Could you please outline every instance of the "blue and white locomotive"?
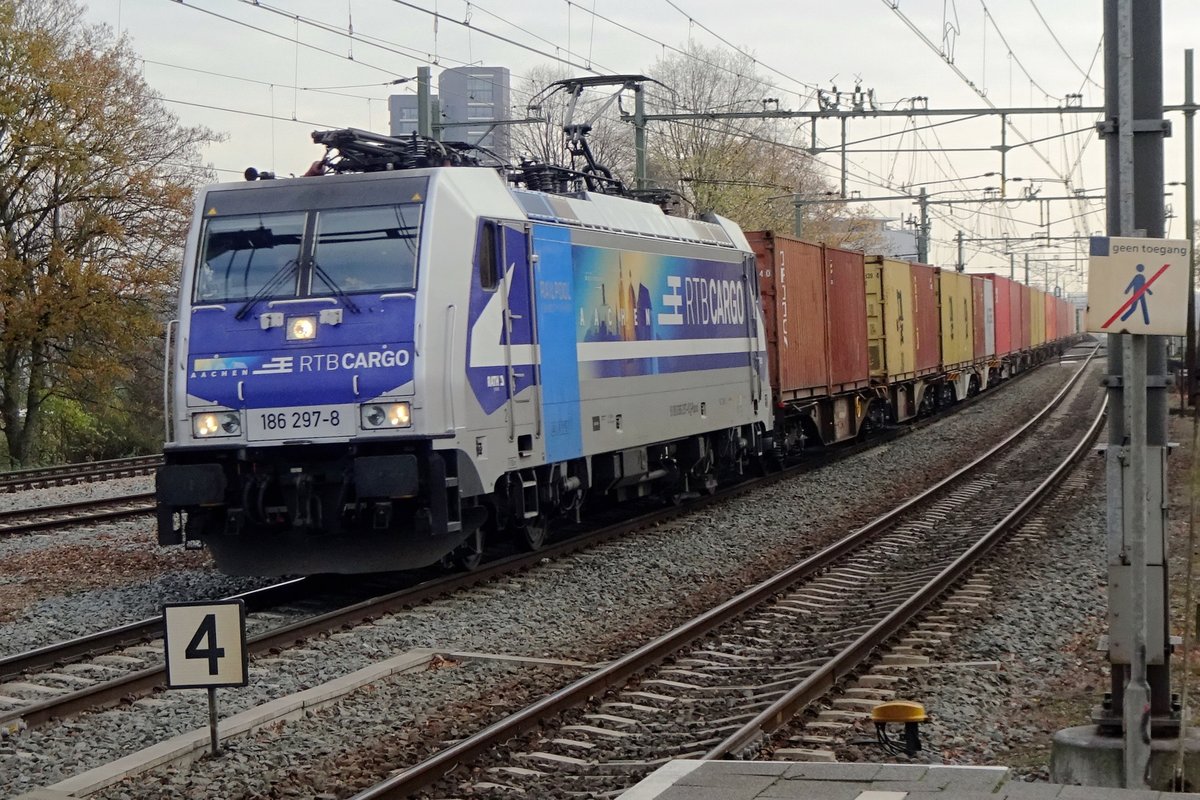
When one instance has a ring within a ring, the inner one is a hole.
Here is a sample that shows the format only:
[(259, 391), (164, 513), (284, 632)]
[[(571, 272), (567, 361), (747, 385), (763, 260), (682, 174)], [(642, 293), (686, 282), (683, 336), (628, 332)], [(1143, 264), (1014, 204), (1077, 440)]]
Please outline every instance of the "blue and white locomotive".
[(392, 139), (349, 129), (313, 134), (329, 148), (323, 175), (210, 186), (199, 194), (184, 257), (179, 316), (167, 376), (168, 439), (157, 481), (159, 542), (209, 547), (223, 572), (256, 575), (371, 572), (419, 567), (447, 559), (473, 564), (489, 535), (514, 535), (528, 548), (541, 547), (552, 519), (577, 516), (586, 503), (704, 491), (760, 454), (773, 421), (754, 255), (738, 226), (720, 217), (702, 221), (667, 215), (659, 206), (609, 193), (610, 179), (541, 165), (514, 171), (474, 165), (462, 153), (425, 140)]

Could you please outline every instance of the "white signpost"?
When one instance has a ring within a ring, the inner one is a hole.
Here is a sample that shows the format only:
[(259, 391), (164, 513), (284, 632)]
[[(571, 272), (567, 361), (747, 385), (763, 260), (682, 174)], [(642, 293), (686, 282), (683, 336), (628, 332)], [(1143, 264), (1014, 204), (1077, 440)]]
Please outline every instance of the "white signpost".
[(248, 664), (245, 629), (245, 607), (243, 601), (230, 601), (169, 604), (163, 606), (167, 684), (169, 688), (204, 688), (208, 690), (211, 745), (213, 756), (219, 753), (217, 721), (216, 687), (245, 686), (248, 682)]
[(1187, 334), (1186, 314), (1191, 244), (1185, 240), (1174, 240), (1127, 237), (1091, 237), (1086, 330), (1095, 333), (1119, 333), (1180, 336)]
[[(1165, 496), (1165, 466), (1152, 473), (1149, 464), (1165, 464), (1165, 449), (1148, 446), (1148, 338), (1153, 335), (1180, 336), (1186, 334), (1191, 249), (1189, 241), (1124, 237), (1091, 237), (1086, 330), (1095, 333), (1121, 334), (1122, 371), (1119, 377), (1128, 418), (1116, 421), (1127, 434), (1118, 451), (1108, 450), (1110, 535), (1108, 550), (1110, 628), (1109, 659), (1115, 669), (1128, 664), (1122, 706), (1125, 787), (1145, 788), (1149, 769), (1151, 732), (1151, 692), (1147, 664), (1160, 663), (1165, 647), (1154, 632), (1165, 629), (1162, 618), (1150, 619), (1152, 603), (1158, 616), (1165, 605), (1165, 544), (1162, 540), (1161, 519), (1152, 521), (1148, 488), (1152, 481)], [(1123, 176), (1122, 229), (1132, 229), (1132, 206), (1125, 207), (1132, 194)], [(1114, 465), (1120, 473), (1114, 484)]]

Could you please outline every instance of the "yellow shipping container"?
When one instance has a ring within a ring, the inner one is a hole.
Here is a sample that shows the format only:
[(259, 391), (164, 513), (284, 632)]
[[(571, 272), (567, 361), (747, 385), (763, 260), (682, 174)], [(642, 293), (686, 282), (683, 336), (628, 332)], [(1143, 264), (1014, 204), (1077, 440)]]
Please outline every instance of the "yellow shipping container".
[(941, 327), (941, 350), (943, 368), (950, 369), (973, 362), (973, 303), (971, 279), (968, 275), (950, 270), (939, 270), (938, 277)]
[(1046, 343), (1045, 293), (1040, 290), (1031, 288), (1031, 324), (1030, 339), (1032, 347), (1038, 347)]
[(871, 255), (866, 261), (866, 283), (868, 330), (868, 347), (871, 377), (885, 382), (893, 382), (915, 376), (916, 370), (916, 341), (913, 302), (913, 281), (910, 265), (906, 262)]

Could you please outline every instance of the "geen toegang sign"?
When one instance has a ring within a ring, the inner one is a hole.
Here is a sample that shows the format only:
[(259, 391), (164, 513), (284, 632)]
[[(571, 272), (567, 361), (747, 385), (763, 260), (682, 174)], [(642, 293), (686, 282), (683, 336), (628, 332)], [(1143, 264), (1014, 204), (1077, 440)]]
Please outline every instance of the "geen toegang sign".
[(1086, 328), (1088, 332), (1164, 335), (1185, 335), (1188, 280), (1190, 265), (1190, 243), (1185, 240), (1152, 239), (1131, 237), (1091, 237)]

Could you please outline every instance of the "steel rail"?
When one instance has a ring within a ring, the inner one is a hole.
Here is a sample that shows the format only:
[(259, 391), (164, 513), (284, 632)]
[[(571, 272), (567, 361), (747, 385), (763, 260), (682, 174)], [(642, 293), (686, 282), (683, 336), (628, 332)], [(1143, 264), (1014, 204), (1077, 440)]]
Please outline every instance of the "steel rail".
[(64, 503), (7, 510), (0, 512), (0, 537), (20, 533), (142, 515), (154, 511), (154, 492), (142, 492), (133, 494)]
[[(57, 667), (152, 639), (162, 634), (164, 618), (160, 615), (118, 626), (62, 642), (7, 656), (0, 657), (0, 683), (5, 683), (25, 673)], [(312, 578), (296, 578), (284, 582), (224, 597), (219, 601), (243, 600), (251, 612), (294, 600), (304, 596), (311, 588)]]
[(27, 468), (0, 473), (0, 492), (13, 492), (28, 488), (34, 488), (41, 484), (67, 482), (108, 477), (121, 477), (145, 474), (162, 464), (162, 454), (88, 462), (83, 462), (45, 467)]
[(1097, 347), (1066, 384), (1045, 407), (1018, 429), (985, 453), (928, 489), (808, 558), (728, 600), (586, 676), (383, 781), (352, 796), (351, 800), (390, 800), (408, 797), (428, 786), (459, 765), (534, 727), (539, 721), (578, 705), (654, 665), (700, 638), (785, 590), (801, 579), (818, 572), (865, 541), (892, 527), (909, 511), (962, 480), (1020, 439), (1055, 408), (1078, 381), (1096, 353)]
[(1064, 461), (1024, 500), (981, 538), (907, 600), (770, 706), (703, 756), (702, 760), (712, 760), (730, 756), (736, 757), (780, 728), (813, 702), (833, 690), (838, 682), (856, 670), (883, 644), (908, 625), (928, 606), (955, 584), (989, 551), (1022, 523), (1052, 489), (1056, 488), (1091, 445), (1105, 420), (1107, 409), (1107, 397), (1088, 431)]

